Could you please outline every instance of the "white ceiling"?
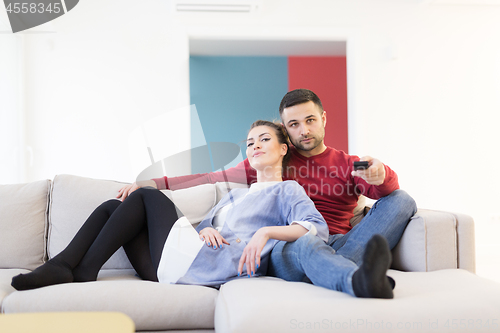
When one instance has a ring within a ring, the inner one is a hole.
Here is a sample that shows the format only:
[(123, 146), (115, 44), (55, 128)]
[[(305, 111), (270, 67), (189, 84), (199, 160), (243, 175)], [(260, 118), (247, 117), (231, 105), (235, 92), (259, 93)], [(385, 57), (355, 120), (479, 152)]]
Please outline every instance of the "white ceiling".
[(197, 55), (224, 56), (346, 56), (346, 41), (329, 41), (271, 40), (258, 40), (202, 39), (190, 39), (190, 55)]
[(494, 5), (500, 5), (500, 0), (424, 0), (424, 2), (429, 2), (430, 4), (441, 5)]

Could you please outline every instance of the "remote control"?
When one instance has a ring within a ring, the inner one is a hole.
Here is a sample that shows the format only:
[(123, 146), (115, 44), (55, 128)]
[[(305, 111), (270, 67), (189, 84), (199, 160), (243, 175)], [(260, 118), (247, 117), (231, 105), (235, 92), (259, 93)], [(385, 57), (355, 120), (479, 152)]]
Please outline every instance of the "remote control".
[(354, 164), (354, 170), (364, 170), (369, 168), (369, 162), (367, 161), (355, 161)]

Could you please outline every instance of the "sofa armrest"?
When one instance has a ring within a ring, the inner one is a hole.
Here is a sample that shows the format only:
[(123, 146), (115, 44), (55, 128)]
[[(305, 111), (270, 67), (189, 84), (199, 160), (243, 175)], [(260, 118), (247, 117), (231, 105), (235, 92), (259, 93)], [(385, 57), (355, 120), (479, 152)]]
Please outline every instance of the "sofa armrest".
[(393, 261), (392, 268), (405, 271), (423, 272), (454, 268), (460, 268), (475, 273), (474, 221), (470, 216), (440, 211), (436, 211), (419, 209), (417, 213), (413, 216), (404, 232), (400, 241), (392, 251), (393, 257)]

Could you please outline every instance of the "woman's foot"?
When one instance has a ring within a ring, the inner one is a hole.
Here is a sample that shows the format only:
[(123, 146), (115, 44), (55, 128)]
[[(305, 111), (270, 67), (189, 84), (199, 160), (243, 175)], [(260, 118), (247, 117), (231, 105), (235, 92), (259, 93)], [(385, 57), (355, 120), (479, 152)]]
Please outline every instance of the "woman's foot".
[(30, 273), (17, 275), (18, 276), (13, 277), (11, 285), (17, 290), (29, 290), (51, 285), (73, 282), (73, 276), (71, 268), (66, 264), (54, 259), (50, 260)]
[(352, 280), (352, 284), (354, 292), (357, 297), (390, 299), (394, 297), (390, 280), (386, 274), (390, 266), (392, 258), (388, 244), (385, 238), (380, 235), (375, 235), (368, 241), (363, 258), (363, 262), (357, 271), (353, 275)]

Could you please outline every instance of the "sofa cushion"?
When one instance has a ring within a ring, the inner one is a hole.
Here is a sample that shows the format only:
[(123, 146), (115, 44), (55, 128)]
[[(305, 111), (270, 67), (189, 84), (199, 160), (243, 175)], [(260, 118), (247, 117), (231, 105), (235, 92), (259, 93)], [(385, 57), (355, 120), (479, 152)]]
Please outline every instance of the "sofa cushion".
[(498, 316), (500, 305), (500, 284), (477, 276), (465, 270), (450, 269), (432, 272), (410, 272), (390, 271), (389, 275), (396, 280), (395, 296), (393, 300), (356, 298), (341, 292), (329, 290), (309, 284), (298, 282), (285, 282), (278, 279), (269, 278), (239, 279), (222, 285), (216, 307), (215, 322), (215, 330), (222, 333), (227, 332), (239, 333), (248, 332), (271, 332), (275, 333), (300, 331), (315, 332), (355, 332), (374, 331), (407, 332), (447, 332), (459, 327), (467, 331), (479, 331), (488, 332), (497, 331), (500, 324)]
[(0, 185), (0, 268), (16, 268), (33, 269), (42, 264), (45, 256), (45, 241), (46, 219), (50, 181), (45, 180), (26, 184), (6, 185)]
[(198, 224), (209, 212), (213, 208), (217, 202), (216, 186), (213, 184), (204, 184), (189, 188), (170, 191), (172, 190), (162, 190), (161, 192), (171, 199), (178, 209), (184, 214), (191, 224)]
[[(54, 178), (50, 196), (49, 228), (48, 233), (48, 250), (49, 258), (52, 258), (64, 249), (74, 236), (94, 209), (104, 202), (110, 199), (115, 199), (119, 189), (123, 187), (125, 183), (103, 180), (92, 179), (70, 175), (58, 175)], [(123, 249), (121, 247), (103, 266), (104, 269), (116, 268), (131, 268), (131, 265)]]
[[(124, 313), (134, 320), (137, 330), (205, 329), (213, 328), (215, 307), (218, 291), (212, 288), (199, 286), (185, 285), (173, 285), (139, 280), (131, 275), (124, 276), (119, 274), (113, 276), (107, 273), (105, 278), (100, 276), (97, 282), (62, 284), (26, 291), (12, 293), (3, 300), (3, 313), (36, 312), (80, 311), (115, 311)], [(105, 270), (105, 273), (113, 272), (115, 270)]]
[[(17, 276), (15, 275), (29, 273), (30, 271), (31, 270), (21, 269), (0, 269), (0, 305), (5, 297), (11, 293), (16, 291), (11, 285), (12, 277)], [(0, 308), (1, 310), (1, 305)]]
[(216, 184), (215, 182), (216, 188), (217, 198), (217, 202), (221, 200), (230, 190), (237, 188), (248, 188), (249, 186), (250, 185), (246, 184), (231, 182), (217, 182)]
[(393, 257), (392, 268), (405, 271), (421, 272), (437, 270), (437, 269), (458, 268), (457, 239), (457, 219), (455, 215), (446, 212), (434, 211), (419, 209), (417, 213), (412, 217), (402, 236), (400, 241), (392, 251)]

